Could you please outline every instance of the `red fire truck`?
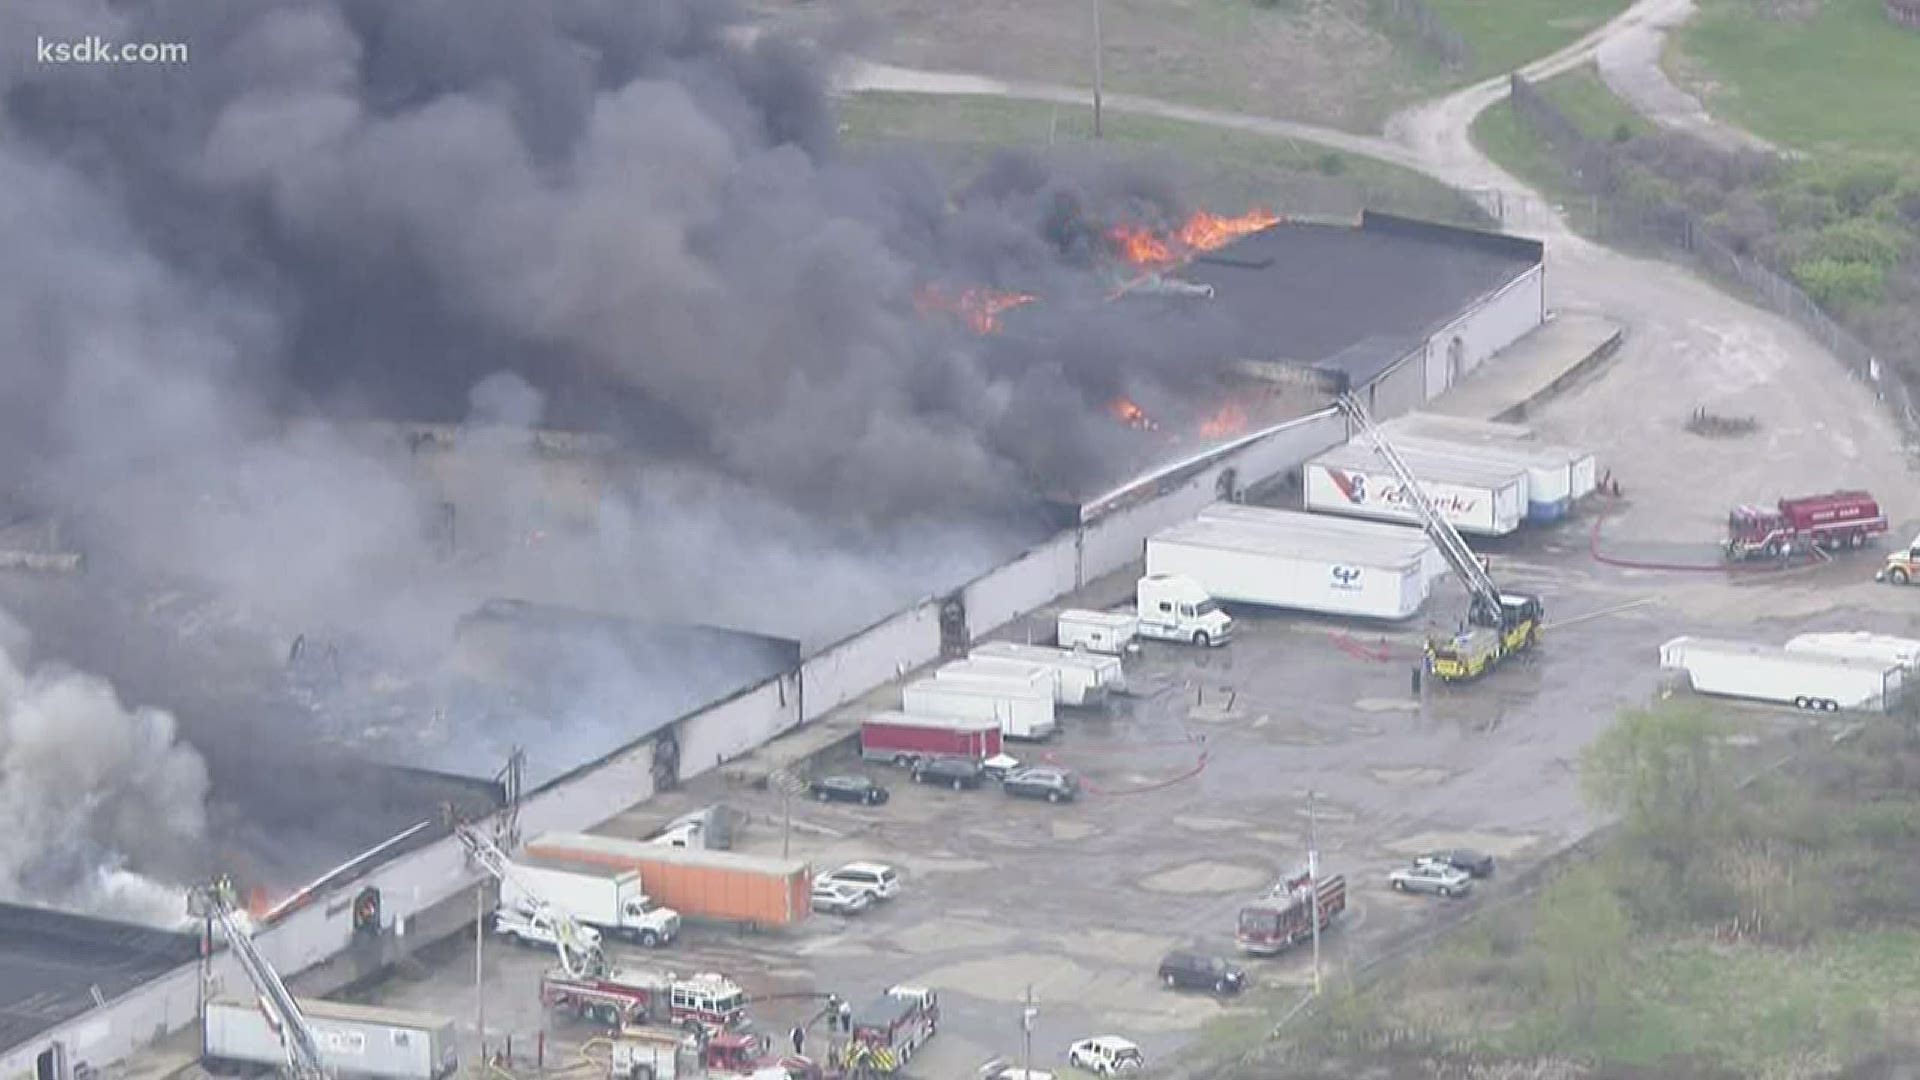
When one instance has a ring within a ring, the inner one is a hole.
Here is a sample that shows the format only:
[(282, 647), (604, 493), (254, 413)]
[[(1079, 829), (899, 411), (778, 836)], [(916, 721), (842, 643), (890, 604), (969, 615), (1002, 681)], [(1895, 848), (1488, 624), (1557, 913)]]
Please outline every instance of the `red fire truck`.
[(572, 977), (557, 969), (548, 972), (541, 981), (541, 999), (546, 1008), (564, 1008), (582, 1017), (613, 1025), (634, 1025), (650, 1022), (664, 1022), (714, 1033), (745, 1026), (747, 1019), (747, 994), (731, 980), (717, 973), (704, 973), (682, 978), (671, 973), (616, 968), (599, 977)]
[[(1239, 913), (1236, 940), (1240, 948), (1250, 954), (1273, 955), (1310, 938), (1314, 931), (1314, 890), (1310, 888), (1313, 878), (1309, 871), (1303, 869), (1289, 875), (1262, 897), (1244, 906)], [(1335, 874), (1320, 876), (1317, 883), (1319, 928), (1323, 931), (1345, 910), (1347, 894), (1344, 876)]]
[(1760, 557), (1784, 558), (1816, 546), (1826, 548), (1857, 548), (1865, 545), (1870, 538), (1887, 533), (1889, 524), (1874, 498), (1867, 491), (1839, 491), (1826, 494), (1780, 499), (1774, 508), (1748, 505), (1737, 506), (1729, 515), (1727, 536), (1724, 547), (1727, 558), (1736, 561)]
[(937, 1031), (939, 1016), (937, 994), (921, 987), (895, 986), (866, 1006), (855, 1011), (852, 1016), (851, 1042), (864, 1049), (859, 1058), (872, 1071), (888, 1075), (899, 1071)]

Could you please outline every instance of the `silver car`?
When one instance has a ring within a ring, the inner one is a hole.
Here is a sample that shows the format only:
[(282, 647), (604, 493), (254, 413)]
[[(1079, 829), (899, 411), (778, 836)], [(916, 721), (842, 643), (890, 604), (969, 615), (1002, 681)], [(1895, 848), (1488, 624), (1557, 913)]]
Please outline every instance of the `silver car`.
[(831, 881), (817, 881), (812, 888), (811, 905), (815, 912), (844, 915), (855, 915), (868, 909), (874, 901), (871, 891), (852, 885)]
[(1463, 896), (1471, 891), (1473, 882), (1470, 875), (1449, 865), (1433, 861), (1421, 860), (1410, 866), (1391, 871), (1388, 878), (1390, 886), (1397, 891), (1433, 893), (1443, 897)]

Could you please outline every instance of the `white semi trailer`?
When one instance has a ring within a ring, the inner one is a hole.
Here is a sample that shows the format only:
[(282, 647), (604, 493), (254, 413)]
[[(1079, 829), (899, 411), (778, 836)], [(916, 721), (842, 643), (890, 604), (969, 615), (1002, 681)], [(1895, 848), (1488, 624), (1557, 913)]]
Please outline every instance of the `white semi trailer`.
[(1177, 574), (1198, 582), (1208, 595), (1225, 602), (1397, 621), (1415, 615), (1427, 598), (1431, 584), (1426, 572), (1430, 541), (1415, 531), (1400, 539), (1370, 539), (1333, 535), (1290, 534), (1223, 521), (1192, 521), (1156, 533), (1147, 540), (1146, 563), (1149, 574)]
[(1863, 632), (1818, 632), (1798, 635), (1787, 642), (1785, 648), (1790, 651), (1859, 658), (1896, 663), (1909, 672), (1920, 666), (1920, 640)]
[(1782, 646), (1682, 636), (1660, 646), (1660, 667), (1684, 673), (1696, 693), (1784, 704), (1820, 711), (1847, 709), (1886, 712), (1897, 701), (1903, 688), (1904, 668), (1895, 661), (1792, 650)]
[(1040, 665), (1056, 672), (1058, 679), (1057, 703), (1072, 706), (1099, 705), (1109, 693), (1123, 693), (1126, 687), (1124, 669), (1118, 658), (1010, 642), (988, 642), (974, 648), (968, 656), (973, 660), (1005, 660)]
[[(335, 1077), (380, 1080), (441, 1080), (459, 1070), (453, 1020), (431, 1014), (302, 998), (296, 1004), (319, 1044), (322, 1062)], [(203, 1060), (211, 1070), (285, 1069), (288, 1056), (280, 1034), (254, 998), (217, 998), (206, 1002), (203, 1018)]]

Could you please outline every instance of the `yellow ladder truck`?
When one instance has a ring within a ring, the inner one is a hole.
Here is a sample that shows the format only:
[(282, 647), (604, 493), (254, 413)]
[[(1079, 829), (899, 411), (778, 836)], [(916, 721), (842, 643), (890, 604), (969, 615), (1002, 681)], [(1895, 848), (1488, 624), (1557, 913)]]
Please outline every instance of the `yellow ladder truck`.
[(1498, 589), (1484, 565), (1453, 526), (1436, 510), (1411, 470), (1359, 400), (1350, 393), (1342, 393), (1335, 401), (1362, 437), (1389, 466), (1426, 531), (1471, 594), (1467, 623), (1458, 633), (1429, 637), (1426, 650), (1426, 668), (1436, 677), (1448, 682), (1472, 680), (1486, 673), (1508, 657), (1531, 648), (1539, 642), (1545, 611), (1538, 595)]

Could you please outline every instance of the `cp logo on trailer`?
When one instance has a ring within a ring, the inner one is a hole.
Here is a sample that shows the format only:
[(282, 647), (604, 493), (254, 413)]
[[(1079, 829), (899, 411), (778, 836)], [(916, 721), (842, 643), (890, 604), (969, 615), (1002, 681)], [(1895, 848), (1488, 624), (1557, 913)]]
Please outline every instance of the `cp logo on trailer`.
[(1351, 587), (1359, 578), (1362, 572), (1360, 568), (1351, 566), (1336, 565), (1331, 568), (1330, 573), (1335, 583), (1341, 587)]

